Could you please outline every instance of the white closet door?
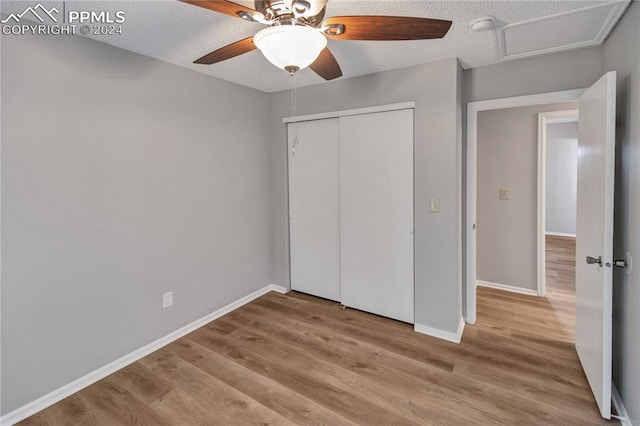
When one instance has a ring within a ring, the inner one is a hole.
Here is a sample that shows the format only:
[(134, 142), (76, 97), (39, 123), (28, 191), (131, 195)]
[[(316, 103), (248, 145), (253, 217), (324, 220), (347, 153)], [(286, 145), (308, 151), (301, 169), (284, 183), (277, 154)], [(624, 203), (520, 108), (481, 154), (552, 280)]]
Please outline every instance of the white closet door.
[(339, 194), (339, 119), (322, 120), (288, 124), (288, 142), (290, 238), (291, 287), (294, 290), (333, 300), (340, 301), (340, 239)]
[(413, 211), (413, 110), (396, 111), (345, 117), (340, 118), (340, 191), (341, 255), (341, 297), (344, 305), (410, 323), (414, 323), (414, 268)]

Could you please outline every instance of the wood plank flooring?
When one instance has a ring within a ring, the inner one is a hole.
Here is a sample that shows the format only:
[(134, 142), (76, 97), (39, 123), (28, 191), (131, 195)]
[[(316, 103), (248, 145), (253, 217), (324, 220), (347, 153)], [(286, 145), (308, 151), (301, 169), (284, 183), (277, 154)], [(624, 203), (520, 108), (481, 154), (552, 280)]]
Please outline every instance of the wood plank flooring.
[(484, 288), (478, 288), (478, 323), (465, 329), (462, 343), (458, 345), (415, 333), (410, 325), (349, 309), (343, 311), (337, 303), (294, 292), (284, 295), (269, 293), (24, 421), (23, 425), (122, 425), (137, 424), (160, 425), (272, 424), (333, 425), (459, 425), (482, 424), (553, 425), (592, 425), (609, 423), (601, 419), (573, 348), (573, 322), (574, 302), (570, 285), (570, 251), (558, 248), (548, 256), (548, 298), (537, 298)]
[(547, 299), (552, 308), (561, 320), (557, 325), (558, 329), (562, 329), (571, 343), (574, 343), (575, 317), (575, 273), (576, 241), (575, 237), (552, 236), (546, 235), (546, 281)]
[(569, 237), (546, 235), (546, 273), (547, 287), (555, 291), (560, 290), (575, 293), (575, 261), (576, 241), (575, 237)]

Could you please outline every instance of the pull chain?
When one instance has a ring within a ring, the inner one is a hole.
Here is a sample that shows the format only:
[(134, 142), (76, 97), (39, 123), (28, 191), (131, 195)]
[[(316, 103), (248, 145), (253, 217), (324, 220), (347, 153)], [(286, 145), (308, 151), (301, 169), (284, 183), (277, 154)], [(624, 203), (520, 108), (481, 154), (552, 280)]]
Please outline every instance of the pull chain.
[(294, 138), (292, 144), (292, 156), (295, 157), (295, 149), (299, 142), (297, 131), (297, 76), (294, 72), (293, 76), (294, 80), (294, 87), (292, 91), (292, 99), (291, 103), (293, 120), (293, 124)]

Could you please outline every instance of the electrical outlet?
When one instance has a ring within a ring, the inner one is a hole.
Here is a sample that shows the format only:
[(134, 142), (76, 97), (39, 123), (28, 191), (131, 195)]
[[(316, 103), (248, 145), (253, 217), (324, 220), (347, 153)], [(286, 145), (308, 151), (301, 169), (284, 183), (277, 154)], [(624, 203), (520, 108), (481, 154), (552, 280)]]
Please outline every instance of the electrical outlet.
[(501, 200), (509, 200), (510, 196), (510, 192), (509, 189), (505, 188), (500, 188), (499, 196)]
[(433, 212), (440, 212), (440, 202), (439, 198), (431, 198), (430, 201), (430, 211)]
[(164, 292), (162, 301), (163, 303), (163, 309), (166, 308), (167, 308), (173, 305), (173, 291), (165, 293)]

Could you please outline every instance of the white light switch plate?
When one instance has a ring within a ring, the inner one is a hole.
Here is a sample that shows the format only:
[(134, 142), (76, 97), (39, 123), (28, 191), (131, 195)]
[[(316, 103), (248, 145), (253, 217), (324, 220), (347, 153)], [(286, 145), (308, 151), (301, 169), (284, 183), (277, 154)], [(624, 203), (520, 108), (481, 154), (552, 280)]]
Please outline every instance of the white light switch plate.
[(433, 212), (440, 212), (440, 202), (439, 198), (431, 198), (430, 201), (430, 211)]
[(510, 193), (509, 189), (505, 188), (500, 188), (500, 199), (504, 200), (508, 200), (510, 197)]

